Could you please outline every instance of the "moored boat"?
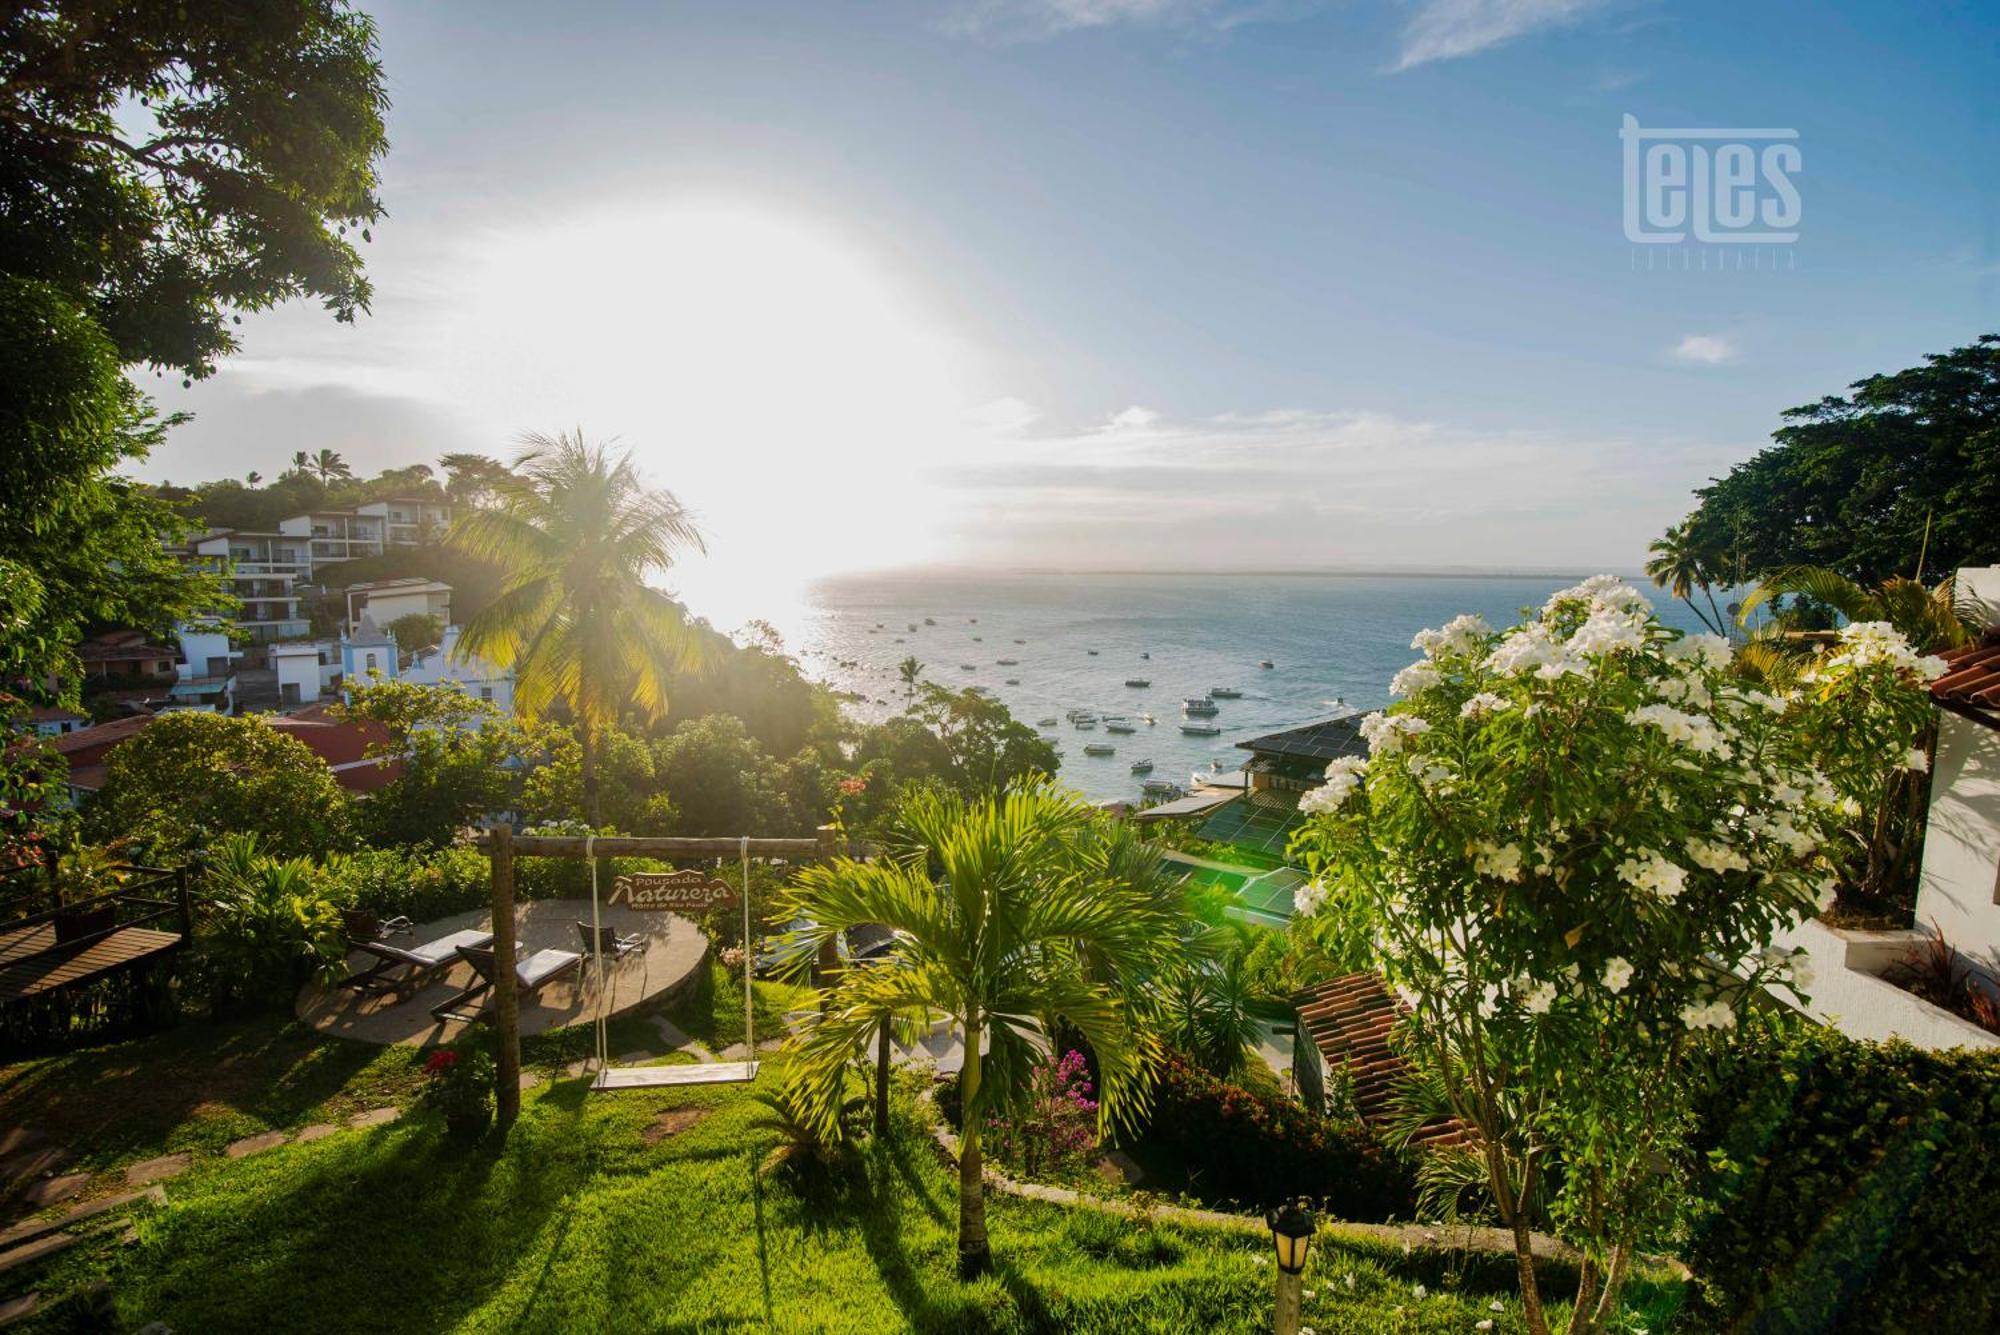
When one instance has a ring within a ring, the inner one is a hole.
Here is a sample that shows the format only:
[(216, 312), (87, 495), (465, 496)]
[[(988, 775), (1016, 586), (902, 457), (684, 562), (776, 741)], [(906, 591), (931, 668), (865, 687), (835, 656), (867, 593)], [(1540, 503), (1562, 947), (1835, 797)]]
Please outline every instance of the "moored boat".
[(1153, 761), (1149, 759), (1141, 759), (1133, 762), (1130, 767), (1130, 772), (1134, 774), (1143, 774), (1150, 773), (1154, 767)]
[(1085, 745), (1083, 749), (1085, 754), (1091, 756), (1109, 756), (1115, 753), (1115, 746), (1105, 743), (1094, 743)]
[(1183, 722), (1180, 726), (1180, 730), (1183, 734), (1197, 736), (1219, 736), (1222, 730), (1216, 725), (1208, 723), (1196, 722)]
[(1219, 713), (1218, 707), (1211, 698), (1204, 696), (1184, 698), (1182, 705), (1184, 713), (1194, 716), (1210, 716)]
[(1127, 678), (1124, 683), (1125, 686), (1135, 688), (1145, 688), (1150, 687), (1151, 683), (1150, 679), (1142, 678)]
[(1239, 689), (1231, 687), (1212, 687), (1209, 692), (1210, 697), (1217, 699), (1242, 699), (1243, 692)]
[(1184, 791), (1179, 785), (1167, 780), (1149, 779), (1142, 784), (1142, 792), (1149, 796), (1172, 798), (1178, 798), (1184, 795)]

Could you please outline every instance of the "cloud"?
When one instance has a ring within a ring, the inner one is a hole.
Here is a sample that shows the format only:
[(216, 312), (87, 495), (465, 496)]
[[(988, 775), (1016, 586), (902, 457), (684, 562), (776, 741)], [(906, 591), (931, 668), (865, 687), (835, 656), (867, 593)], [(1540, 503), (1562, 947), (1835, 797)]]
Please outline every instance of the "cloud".
[(1254, 23), (1291, 21), (1321, 7), (1321, 0), (969, 0), (944, 20), (944, 29), (957, 34), (1003, 41), (1035, 41), (1073, 32), (1115, 27), (1204, 27), (1223, 33)]
[(1732, 340), (1722, 335), (1704, 334), (1688, 334), (1668, 354), (1675, 360), (1690, 364), (1714, 366), (1732, 360), (1737, 356), (1738, 350)]
[(1406, 70), (1422, 64), (1472, 55), (1535, 31), (1567, 25), (1593, 9), (1601, 7), (1608, 0), (1422, 0), (1402, 35), (1402, 47), (1395, 70)]

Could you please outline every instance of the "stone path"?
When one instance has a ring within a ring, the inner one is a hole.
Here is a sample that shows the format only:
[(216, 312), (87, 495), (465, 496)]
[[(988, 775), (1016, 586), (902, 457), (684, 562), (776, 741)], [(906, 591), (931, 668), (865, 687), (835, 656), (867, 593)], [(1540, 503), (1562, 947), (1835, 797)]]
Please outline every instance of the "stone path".
[(136, 1164), (130, 1165), (125, 1170), (126, 1181), (131, 1185), (140, 1186), (177, 1177), (186, 1172), (191, 1166), (191, 1154), (186, 1151), (162, 1156)]

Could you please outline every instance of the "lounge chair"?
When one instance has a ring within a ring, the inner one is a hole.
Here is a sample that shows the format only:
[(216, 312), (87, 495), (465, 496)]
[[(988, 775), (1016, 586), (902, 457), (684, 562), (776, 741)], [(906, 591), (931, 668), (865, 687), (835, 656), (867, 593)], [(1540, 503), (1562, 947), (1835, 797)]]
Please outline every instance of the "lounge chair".
[(610, 955), (614, 962), (644, 949), (644, 937), (635, 933), (620, 936), (612, 926), (600, 926), (597, 930), (598, 943), (594, 952), (591, 944), (592, 930), (589, 924), (577, 920), (576, 925), (582, 950), (587, 957), (594, 953)]
[[(433, 1008), (431, 1012), (435, 1018), (469, 1021), (480, 1018), (484, 1006), (466, 1009), (467, 1003), (482, 999), (492, 988), (496, 976), (495, 957), (488, 945), (458, 947), (458, 956), (472, 966), (478, 976), (473, 985)], [(585, 957), (577, 952), (550, 948), (540, 950), (517, 961), (515, 968), (518, 1001), (529, 1002), (546, 986), (558, 978), (580, 969)]]
[(384, 919), (371, 909), (342, 909), (342, 915), (345, 931), (351, 943), (356, 944), (383, 940), (393, 936), (414, 936), (415, 925), (407, 916), (397, 915)]
[[(461, 948), (490, 946), (493, 934), (477, 929), (466, 929), (406, 949), (380, 940), (354, 940), (354, 948), (373, 957), (375, 963), (371, 967), (342, 981), (341, 985), (365, 992), (390, 992), (405, 993), (429, 981), (433, 975), (457, 962)], [(397, 969), (406, 970), (399, 976), (394, 975)]]

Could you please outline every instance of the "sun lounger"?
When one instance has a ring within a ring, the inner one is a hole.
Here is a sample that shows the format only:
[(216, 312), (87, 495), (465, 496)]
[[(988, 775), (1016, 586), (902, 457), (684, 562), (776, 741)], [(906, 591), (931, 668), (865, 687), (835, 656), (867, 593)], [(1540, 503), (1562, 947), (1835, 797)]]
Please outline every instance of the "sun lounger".
[[(614, 961), (644, 949), (644, 938), (636, 933), (620, 936), (613, 927), (599, 926), (598, 931), (598, 942), (595, 953), (610, 955)], [(589, 924), (577, 920), (576, 925), (581, 947), (586, 956), (593, 954), (591, 942), (592, 931)]]
[(365, 992), (406, 992), (429, 981), (433, 975), (457, 962), (462, 948), (479, 948), (491, 945), (493, 934), (476, 929), (466, 929), (406, 949), (380, 940), (360, 940), (353, 942), (354, 948), (371, 956), (375, 962), (371, 967), (344, 980), (341, 985)]
[[(531, 1001), (543, 988), (560, 977), (580, 969), (585, 956), (577, 952), (550, 948), (539, 950), (517, 961), (515, 969), (518, 1000)], [(479, 1018), (483, 1006), (467, 1009), (468, 1003), (482, 999), (492, 988), (496, 974), (494, 954), (489, 947), (482, 945), (459, 947), (458, 955), (473, 967), (478, 976), (473, 985), (432, 1009), (433, 1016), (442, 1019), (473, 1020)]]
[(343, 909), (342, 914), (345, 931), (351, 943), (379, 941), (394, 936), (413, 936), (415, 925), (407, 916), (399, 915), (384, 919), (371, 909)]

